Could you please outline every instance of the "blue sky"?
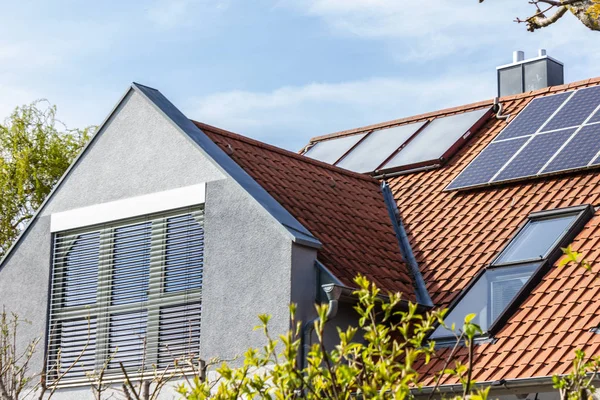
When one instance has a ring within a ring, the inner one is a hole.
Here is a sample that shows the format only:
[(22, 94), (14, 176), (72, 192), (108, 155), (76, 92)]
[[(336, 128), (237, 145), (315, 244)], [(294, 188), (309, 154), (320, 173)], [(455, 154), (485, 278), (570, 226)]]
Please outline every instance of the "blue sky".
[(510, 62), (512, 51), (520, 48), (533, 57), (540, 47), (566, 64), (566, 82), (600, 76), (600, 33), (589, 31), (569, 15), (554, 26), (532, 34), (512, 21), (531, 12), (526, 0), (489, 0), (479, 5), (477, 0), (433, 0), (409, 2), (405, 0), (228, 0), (70, 1), (0, 0), (3, 12), (0, 28), (0, 118), (4, 118), (15, 106), (45, 97), (58, 106), (60, 118), (71, 128), (101, 123), (132, 80), (160, 89), (186, 116), (293, 150), (301, 148), (310, 137), (493, 97), (496, 90), (495, 66)]

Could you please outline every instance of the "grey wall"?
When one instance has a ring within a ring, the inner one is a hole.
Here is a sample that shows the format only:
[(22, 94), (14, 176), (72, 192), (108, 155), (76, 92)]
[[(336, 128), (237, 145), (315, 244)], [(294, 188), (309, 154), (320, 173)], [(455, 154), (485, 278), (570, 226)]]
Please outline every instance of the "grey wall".
[[(201, 356), (206, 359), (217, 357), (231, 358), (251, 346), (262, 346), (265, 342), (263, 334), (252, 329), (260, 323), (256, 315), (263, 313), (272, 315), (270, 326), (274, 334), (285, 332), (289, 325), (288, 305), (291, 298), (291, 275), (292, 243), (287, 235), (270, 233), (280, 231), (272, 218), (258, 209), (258, 204), (247, 200), (248, 196), (232, 180), (222, 180), (209, 183), (207, 190), (206, 213), (205, 217), (206, 241), (205, 283), (203, 290), (203, 304)], [(218, 286), (210, 282), (219, 282)]]
[(315, 249), (302, 246), (294, 245), (292, 249), (292, 275), (291, 277), (293, 284), (291, 288), (291, 301), (297, 305), (296, 315), (296, 319), (306, 321), (310, 320), (316, 317), (315, 303), (317, 298), (317, 287), (318, 285), (317, 270), (315, 266), (316, 253)]
[[(283, 333), (289, 326), (288, 304), (293, 297), (305, 301), (313, 297), (308, 286), (314, 278), (312, 267), (316, 253), (313, 249), (298, 250), (285, 230), (231, 179), (227, 177), (143, 98), (131, 91), (111, 119), (61, 185), (0, 269), (0, 304), (33, 322), (19, 333), (22, 343), (45, 335), (51, 247), (50, 219), (51, 213), (207, 182), (205, 229), (206, 233), (203, 308), (201, 332), (201, 355), (206, 358), (217, 357), (229, 358), (242, 353), (250, 346), (261, 346), (264, 342), (261, 334), (252, 330), (257, 323), (257, 313), (273, 314), (271, 326), (274, 334)], [(88, 388), (63, 390), (56, 398), (92, 398)], [(292, 269), (308, 288), (293, 295), (291, 289)], [(44, 349), (42, 344), (31, 365), (33, 371), (42, 369)], [(307, 280), (300, 277), (306, 272), (311, 274)]]

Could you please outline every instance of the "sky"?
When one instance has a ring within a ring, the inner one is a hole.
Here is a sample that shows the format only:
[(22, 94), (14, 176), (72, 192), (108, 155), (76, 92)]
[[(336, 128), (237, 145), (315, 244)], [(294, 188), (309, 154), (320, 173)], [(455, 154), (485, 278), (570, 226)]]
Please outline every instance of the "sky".
[(513, 50), (524, 50), (527, 58), (535, 56), (539, 48), (546, 48), (549, 55), (565, 63), (565, 82), (600, 76), (600, 32), (591, 32), (569, 14), (553, 26), (534, 33), (527, 32), (524, 25), (513, 22), (516, 17), (526, 17), (532, 12), (527, 0), (444, 0), (411, 1), (405, 0), (150, 0), (142, 1), (0, 0), (3, 17), (0, 26), (0, 119), (6, 118), (14, 107), (43, 97), (58, 107), (59, 118), (70, 128), (100, 124), (133, 81), (157, 88), (188, 117), (297, 152), (311, 137), (495, 97), (496, 89), (496, 66), (511, 63)]

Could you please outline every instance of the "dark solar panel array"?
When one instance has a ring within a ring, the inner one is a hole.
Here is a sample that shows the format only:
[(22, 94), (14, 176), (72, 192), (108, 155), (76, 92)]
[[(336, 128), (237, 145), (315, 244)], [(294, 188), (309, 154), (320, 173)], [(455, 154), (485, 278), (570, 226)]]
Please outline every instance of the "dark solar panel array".
[(591, 87), (532, 100), (524, 109), (448, 186), (448, 190), (465, 188), (537, 176), (562, 171), (584, 168), (600, 164), (600, 87)]
[(454, 180), (449, 188), (466, 187), (473, 186), (479, 184), (483, 181), (487, 182), (491, 180), (497, 172), (499, 168), (506, 164), (509, 159), (527, 140), (527, 138), (519, 138), (515, 139), (491, 144), (479, 154), (471, 164)]
[(549, 122), (544, 128), (544, 131), (559, 129), (576, 126), (583, 124), (596, 109), (599, 103), (600, 95), (600, 86), (590, 88), (575, 92), (569, 100)]
[(575, 129), (569, 129), (535, 136), (533, 136), (531, 140), (514, 158), (492, 181), (501, 181), (515, 179), (529, 176), (537, 174), (570, 136), (575, 132)]
[(543, 172), (554, 172), (567, 170), (577, 168), (582, 165), (587, 165), (600, 151), (600, 124), (584, 126), (579, 132), (546, 167)]
[(500, 133), (496, 140), (502, 140), (522, 136), (534, 134), (541, 127), (560, 105), (562, 105), (569, 95), (568, 93), (562, 93), (556, 95), (535, 99), (523, 110), (515, 120)]

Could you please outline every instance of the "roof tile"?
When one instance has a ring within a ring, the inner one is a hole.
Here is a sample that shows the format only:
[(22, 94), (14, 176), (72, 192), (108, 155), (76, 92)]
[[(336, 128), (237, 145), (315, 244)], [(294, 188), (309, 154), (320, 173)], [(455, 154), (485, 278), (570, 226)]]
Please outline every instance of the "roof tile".
[(384, 201), (378, 181), (365, 175), (357, 174), (214, 127), (195, 122), (200, 129), (226, 151), (229, 144), (233, 149), (231, 157), (314, 235), (324, 244), (318, 253), (319, 260), (345, 284), (354, 288), (353, 278), (359, 273), (366, 276), (385, 290), (403, 293), (406, 299), (415, 301), (415, 293), (411, 277), (400, 253), (399, 246)]

